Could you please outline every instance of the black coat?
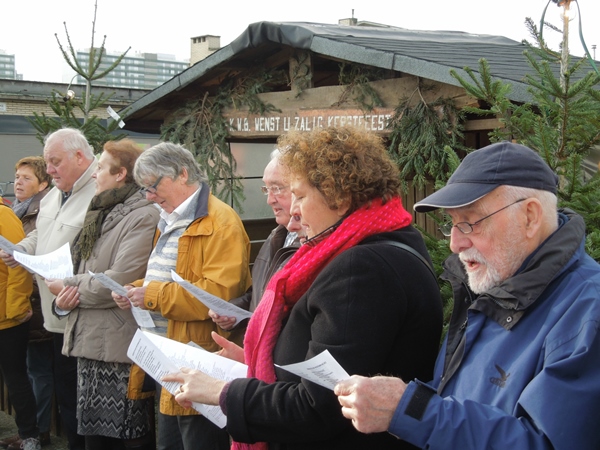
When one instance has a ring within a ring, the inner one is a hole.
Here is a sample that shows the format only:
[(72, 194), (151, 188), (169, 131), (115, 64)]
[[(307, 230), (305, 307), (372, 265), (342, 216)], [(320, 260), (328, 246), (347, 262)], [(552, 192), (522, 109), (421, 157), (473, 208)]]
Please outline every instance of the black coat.
[[(309, 289), (293, 307), (288, 320), (284, 323), (274, 351), (274, 363), (280, 365), (295, 363), (309, 359), (327, 349), (349, 374), (372, 376), (380, 374), (398, 376), (407, 381), (414, 379), (431, 379), (442, 327), (442, 304), (437, 282), (423, 263), (407, 251), (375, 240), (390, 239), (411, 245), (429, 260), (422, 237), (412, 226), (394, 232), (376, 235), (339, 255), (323, 269)], [(255, 379), (238, 379), (231, 383), (226, 397), (228, 420), (227, 429), (234, 439), (241, 442), (267, 441), (271, 449), (360, 449), (413, 448), (387, 433), (361, 434), (342, 416), (340, 404), (332, 391), (307, 381), (281, 369), (276, 369), (277, 382), (268, 384)]]

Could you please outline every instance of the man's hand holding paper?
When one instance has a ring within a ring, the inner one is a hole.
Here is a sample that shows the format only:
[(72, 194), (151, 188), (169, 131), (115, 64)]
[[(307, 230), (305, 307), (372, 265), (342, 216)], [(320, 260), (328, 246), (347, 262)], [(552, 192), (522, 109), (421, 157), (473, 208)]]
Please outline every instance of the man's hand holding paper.
[(219, 316), (232, 317), (239, 321), (250, 318), (253, 314), (232, 304), (209, 293), (180, 277), (173, 269), (171, 272), (172, 279), (183, 287), (202, 303)]

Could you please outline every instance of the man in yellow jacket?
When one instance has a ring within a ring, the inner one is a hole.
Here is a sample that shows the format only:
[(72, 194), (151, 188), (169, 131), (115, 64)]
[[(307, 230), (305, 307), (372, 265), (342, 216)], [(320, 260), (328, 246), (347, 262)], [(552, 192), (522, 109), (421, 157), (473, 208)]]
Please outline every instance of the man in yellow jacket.
[[(38, 438), (39, 434), (36, 417), (37, 413), (36, 402), (27, 372), (26, 357), (29, 328), (29, 320), (32, 314), (30, 299), (33, 287), (32, 276), (21, 266), (12, 268), (0, 261), (0, 368), (8, 389), (9, 397), (16, 413), (16, 422), (20, 439), (22, 439), (22, 448), (30, 450), (40, 449)], [(17, 243), (25, 237), (21, 222), (12, 209), (5, 205), (0, 197), (0, 234), (10, 242)]]
[[(149, 331), (183, 343), (194, 342), (210, 352), (218, 349), (210, 334), (218, 329), (209, 316), (207, 308), (171, 278), (171, 270), (202, 289), (225, 300), (241, 296), (252, 283), (249, 268), (250, 243), (240, 218), (232, 208), (211, 194), (208, 184), (192, 154), (182, 146), (170, 143), (161, 143), (143, 152), (136, 162), (134, 172), (137, 183), (145, 188), (146, 197), (161, 207), (161, 219), (158, 225), (159, 235), (149, 261), (145, 278), (129, 285), (128, 299), (112, 293), (118, 305), (123, 308), (134, 306), (149, 310), (155, 324)], [(191, 408), (182, 408), (164, 388), (160, 395), (160, 411), (158, 417), (158, 449), (171, 450), (206, 449), (229, 450), (229, 435)], [(131, 373), (130, 386), (135, 382), (135, 373)]]

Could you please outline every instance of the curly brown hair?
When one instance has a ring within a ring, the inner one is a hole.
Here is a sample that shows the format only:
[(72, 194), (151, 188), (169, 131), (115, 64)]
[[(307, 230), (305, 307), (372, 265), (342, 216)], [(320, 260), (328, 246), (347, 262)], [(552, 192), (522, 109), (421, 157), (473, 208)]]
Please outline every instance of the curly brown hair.
[(399, 196), (400, 182), (398, 169), (389, 156), (381, 138), (373, 133), (360, 128), (348, 127), (331, 127), (309, 131), (293, 131), (279, 137), (277, 147), (283, 150), (280, 160), (292, 176), (304, 178), (323, 195), (329, 207), (334, 210), (349, 204), (349, 214), (377, 198), (381, 198), (384, 203), (393, 197)]

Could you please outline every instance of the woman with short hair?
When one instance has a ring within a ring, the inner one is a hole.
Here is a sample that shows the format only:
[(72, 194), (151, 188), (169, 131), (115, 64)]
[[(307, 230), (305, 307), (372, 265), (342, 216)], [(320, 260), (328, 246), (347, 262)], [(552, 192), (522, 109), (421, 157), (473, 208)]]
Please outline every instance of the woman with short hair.
[[(30, 320), (29, 339), (27, 350), (27, 363), (29, 376), (32, 382), (32, 387), (36, 398), (38, 426), (40, 433), (40, 444), (44, 446), (51, 443), (50, 432), (52, 413), (52, 401), (54, 390), (52, 334), (44, 328), (40, 294), (35, 277), (33, 277), (33, 291), (31, 297), (32, 316)], [(16, 200), (12, 204), (13, 211), (21, 221), (26, 235), (36, 228), (36, 222), (40, 207), (40, 202), (52, 187), (52, 178), (46, 171), (46, 164), (43, 156), (28, 156), (19, 160), (15, 166), (15, 172), (14, 191)], [(6, 446), (8, 450), (15, 450), (20, 448), (21, 443), (18, 439)]]
[(151, 434), (154, 418), (149, 415), (148, 400), (128, 400), (127, 387), (132, 363), (126, 354), (129, 344), (138, 327), (131, 311), (120, 309), (112, 299), (111, 290), (105, 287), (89, 273), (102, 273), (123, 286), (143, 276), (152, 247), (154, 234), (160, 213), (142, 194), (132, 175), (135, 162), (142, 150), (133, 140), (125, 139), (106, 142), (94, 175), (97, 187), (85, 217), (83, 228), (73, 242), (72, 253), (75, 275), (69, 278), (47, 282), (50, 289), (57, 296), (54, 310), (59, 315), (67, 315), (62, 354), (78, 358), (77, 414), (78, 433), (85, 436), (86, 450), (138, 448), (150, 449), (154, 440)]

